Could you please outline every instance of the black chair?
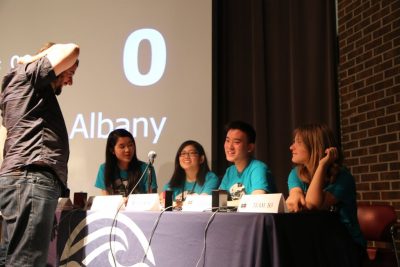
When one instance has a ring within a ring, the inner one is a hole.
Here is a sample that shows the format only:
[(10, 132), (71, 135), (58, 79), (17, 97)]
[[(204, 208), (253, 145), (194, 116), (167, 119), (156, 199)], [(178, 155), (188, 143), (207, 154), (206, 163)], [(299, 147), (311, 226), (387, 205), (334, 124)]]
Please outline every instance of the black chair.
[(361, 230), (368, 243), (367, 248), (367, 255), (363, 262), (365, 267), (371, 266), (388, 267), (400, 267), (398, 255), (395, 242), (397, 231), (396, 223), (397, 221), (397, 215), (394, 208), (390, 205), (376, 204), (358, 204), (358, 218)]

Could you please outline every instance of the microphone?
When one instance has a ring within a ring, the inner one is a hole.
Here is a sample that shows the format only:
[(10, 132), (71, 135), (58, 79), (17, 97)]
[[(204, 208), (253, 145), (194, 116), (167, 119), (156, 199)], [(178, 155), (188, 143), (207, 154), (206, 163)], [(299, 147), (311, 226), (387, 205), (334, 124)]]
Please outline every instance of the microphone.
[(152, 164), (154, 163), (154, 159), (155, 159), (157, 155), (155, 151), (150, 151), (148, 154), (149, 163)]
[(151, 185), (152, 183), (152, 170), (151, 166), (153, 163), (156, 156), (156, 152), (155, 151), (150, 151), (148, 154), (148, 156), (149, 160), (147, 165), (146, 163), (146, 167), (139, 179), (131, 190), (128, 195), (132, 194), (142, 180), (145, 176), (146, 173), (148, 177), (147, 182), (148, 187), (147, 190), (148, 193), (152, 193)]
[(152, 181), (152, 168), (150, 167), (154, 162), (154, 160), (156, 156), (157, 155), (155, 151), (150, 151), (148, 154), (148, 159), (149, 159), (148, 163), (147, 176), (148, 174), (147, 181), (147, 193), (152, 193), (152, 187), (151, 189)]

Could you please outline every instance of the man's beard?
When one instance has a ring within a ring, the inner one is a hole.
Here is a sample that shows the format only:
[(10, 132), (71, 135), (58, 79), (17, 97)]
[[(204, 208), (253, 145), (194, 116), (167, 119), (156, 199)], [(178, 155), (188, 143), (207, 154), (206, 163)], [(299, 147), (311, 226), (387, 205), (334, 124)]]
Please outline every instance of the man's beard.
[(58, 87), (54, 89), (55, 95), (57, 95), (57, 96), (61, 94), (62, 90), (62, 87)]
[(62, 79), (60, 76), (53, 82), (52, 86), (54, 91), (57, 96), (61, 94), (63, 85), (62, 84)]

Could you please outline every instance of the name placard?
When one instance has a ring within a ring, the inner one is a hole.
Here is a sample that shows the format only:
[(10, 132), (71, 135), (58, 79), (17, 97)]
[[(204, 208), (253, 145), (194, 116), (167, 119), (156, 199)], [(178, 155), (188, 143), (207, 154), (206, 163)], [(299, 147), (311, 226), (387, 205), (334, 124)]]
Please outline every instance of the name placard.
[(122, 211), (125, 205), (121, 203), (125, 202), (124, 201), (122, 195), (107, 195), (105, 196), (95, 196), (92, 202), (92, 204), (90, 208), (90, 211), (117, 211), (120, 206), (122, 205), (121, 209)]
[(157, 193), (152, 193), (150, 194), (133, 194), (129, 195), (127, 204), (125, 208), (126, 211), (160, 211), (161, 209), (160, 201), (159, 196)]
[(182, 211), (196, 211), (200, 212), (207, 211), (211, 211), (212, 209), (212, 196), (210, 195), (200, 195), (192, 194), (187, 196), (182, 206)]
[(276, 193), (272, 194), (248, 195), (243, 195), (240, 201), (237, 212), (247, 212), (268, 213), (282, 213), (287, 212), (287, 209), (284, 197), (281, 193)]

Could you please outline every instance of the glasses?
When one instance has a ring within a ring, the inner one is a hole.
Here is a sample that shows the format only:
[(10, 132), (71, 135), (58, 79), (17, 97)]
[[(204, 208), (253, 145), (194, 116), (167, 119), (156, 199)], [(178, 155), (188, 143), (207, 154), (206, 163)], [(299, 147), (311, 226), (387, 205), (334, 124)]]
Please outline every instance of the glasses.
[(193, 151), (185, 152), (187, 151), (183, 151), (180, 153), (180, 157), (184, 157), (188, 156), (190, 157), (194, 157), (198, 156), (198, 152), (197, 151)]

